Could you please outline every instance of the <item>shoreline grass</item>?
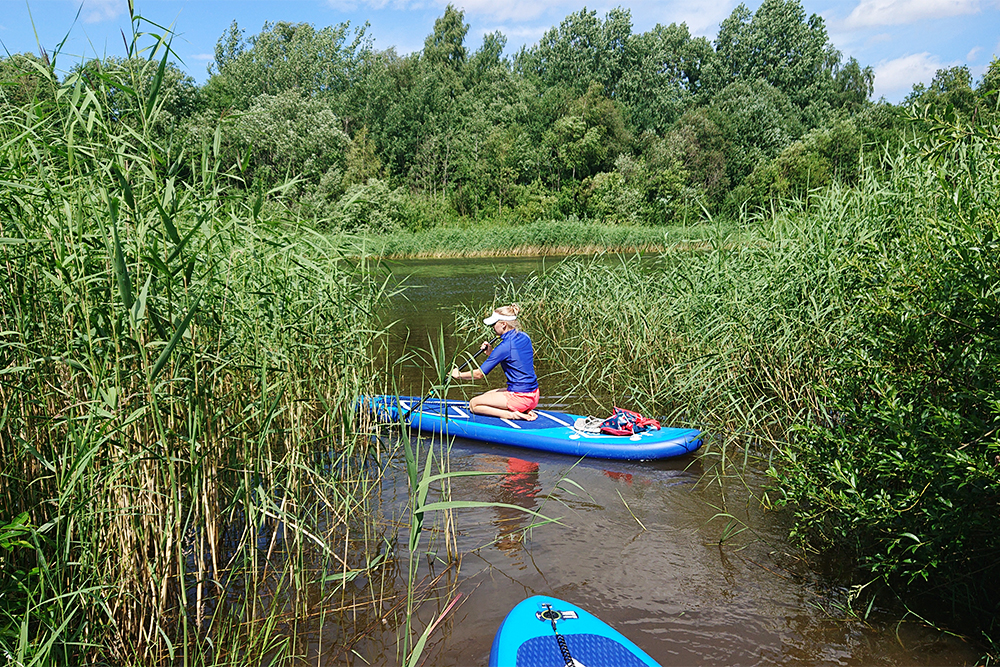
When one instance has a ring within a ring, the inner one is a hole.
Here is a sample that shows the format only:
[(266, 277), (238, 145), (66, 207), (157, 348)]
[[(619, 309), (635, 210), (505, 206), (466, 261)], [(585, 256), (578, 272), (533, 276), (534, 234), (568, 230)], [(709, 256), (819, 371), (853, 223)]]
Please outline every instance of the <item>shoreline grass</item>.
[(730, 223), (710, 222), (686, 226), (652, 227), (614, 225), (573, 219), (562, 221), (540, 221), (513, 226), (488, 223), (474, 223), (460, 227), (438, 227), (416, 232), (399, 232), (383, 235), (353, 236), (334, 235), (351, 255), (390, 259), (417, 259), (422, 258), (531, 256), (606, 253), (661, 252), (671, 248), (696, 247), (703, 245), (717, 230), (731, 227)]

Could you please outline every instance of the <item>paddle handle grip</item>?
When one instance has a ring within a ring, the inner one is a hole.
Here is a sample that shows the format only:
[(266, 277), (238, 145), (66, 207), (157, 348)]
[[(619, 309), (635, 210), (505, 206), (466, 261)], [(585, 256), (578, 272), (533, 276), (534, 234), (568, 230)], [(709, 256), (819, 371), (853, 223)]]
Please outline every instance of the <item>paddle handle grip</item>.
[[(405, 413), (403, 419), (406, 420), (413, 412), (418, 410), (423, 404), (433, 393), (433, 389), (432, 392), (421, 399), (419, 403), (418, 403)], [(478, 351), (457, 369), (458, 371), (462, 371), (471, 361), (485, 350), (485, 348), (481, 346)], [(501, 337), (495, 336), (487, 345), (492, 345)], [(446, 385), (451, 379), (450, 374), (446, 381)]]
[[(464, 362), (457, 370), (462, 371), (473, 359), (477, 357), (485, 351), (485, 348), (481, 346), (479, 350), (475, 352), (475, 354)], [(495, 337), (490, 341), (489, 341), (488, 345), (491, 346), (499, 340), (499, 337)]]

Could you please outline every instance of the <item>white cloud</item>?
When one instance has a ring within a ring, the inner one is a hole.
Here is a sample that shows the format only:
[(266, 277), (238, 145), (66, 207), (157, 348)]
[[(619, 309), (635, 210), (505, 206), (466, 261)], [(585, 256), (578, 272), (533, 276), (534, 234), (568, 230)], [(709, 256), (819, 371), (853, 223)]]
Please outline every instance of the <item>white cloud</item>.
[(926, 19), (943, 18), (977, 13), (980, 9), (980, 0), (862, 0), (844, 22), (851, 28), (909, 24)]
[(868, 38), (865, 42), (865, 46), (868, 47), (873, 46), (880, 43), (886, 42), (890, 42), (893, 40), (893, 36), (888, 33), (879, 33)]
[(125, 12), (126, 8), (125, 0), (85, 0), (83, 4), (83, 15), (85, 23), (96, 23), (115, 19), (120, 15)]
[(956, 63), (942, 64), (938, 56), (925, 52), (917, 54), (913, 54), (890, 60), (883, 60), (875, 66), (875, 98), (884, 96), (890, 99), (899, 96), (896, 94), (908, 92), (915, 83), (929, 84), (938, 69), (951, 66)]
[(188, 57), (192, 60), (199, 61), (211, 61), (215, 58), (214, 54), (201, 53), (203, 54), (195, 54)]
[(526, 21), (535, 19), (543, 14), (548, 13), (556, 6), (563, 5), (567, 7), (566, 14), (573, 10), (577, 5), (564, 0), (559, 0), (549, 3), (543, 3), (531, 0), (515, 0), (508, 2), (498, 2), (494, 0), (465, 0), (455, 4), (461, 9), (465, 10), (467, 15), (487, 16), (497, 21)]
[[(673, 24), (686, 24), (692, 36), (703, 36), (713, 40), (717, 33), (720, 23), (732, 13), (736, 0), (700, 0), (696, 3), (684, 2), (677, 0), (633, 0), (628, 3), (612, 0), (608, 0), (608, 8), (615, 6), (624, 6), (630, 10), (633, 20), (633, 32), (639, 33), (651, 30), (657, 23), (666, 26)], [(591, 8), (591, 3), (587, 1), (587, 7)]]
[[(527, 43), (536, 42), (553, 26), (547, 25), (518, 25), (493, 24), (486, 26), (471, 29), (465, 45), (470, 48), (470, 43), (469, 38), (474, 37), (473, 44), (484, 34), (491, 34), (496, 31), (500, 31), (512, 43)], [(472, 34), (474, 29), (475, 35)]]
[(979, 53), (983, 50), (981, 46), (976, 46), (970, 50), (966, 56), (966, 61), (971, 62), (975, 62)]

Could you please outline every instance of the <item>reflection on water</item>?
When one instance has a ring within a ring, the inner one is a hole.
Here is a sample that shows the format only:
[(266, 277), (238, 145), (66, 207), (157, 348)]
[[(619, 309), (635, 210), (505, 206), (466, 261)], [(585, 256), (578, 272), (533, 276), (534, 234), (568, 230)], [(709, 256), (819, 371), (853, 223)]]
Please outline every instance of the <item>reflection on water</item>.
[[(493, 475), (456, 478), (450, 485), (453, 499), (498, 502), (508, 506), (457, 510), (458, 549), (464, 554), (456, 585), (420, 614), (426, 624), (459, 592), (462, 600), (436, 628), (425, 652), (427, 665), (486, 665), (494, 632), (511, 607), (534, 593), (555, 595), (586, 608), (628, 636), (662, 665), (973, 665), (979, 654), (963, 642), (913, 623), (847, 621), (830, 603), (829, 583), (816, 577), (787, 539), (788, 528), (781, 514), (762, 512), (746, 491), (760, 489), (766, 481), (752, 469), (722, 492), (710, 474), (712, 461), (694, 457), (655, 462), (615, 462), (572, 458), (527, 450), (459, 440), (450, 444), (450, 471), (489, 472)], [(462, 343), (452, 334), (453, 308), (460, 304), (491, 305), (498, 285), (517, 280), (545, 265), (542, 260), (519, 258), (494, 265), (480, 261), (442, 260), (396, 263), (413, 288), (406, 300), (398, 300), (387, 317), (397, 320), (395, 353), (443, 327), (450, 351)], [(559, 369), (543, 367), (543, 405), (588, 415), (593, 409), (560, 383)], [(429, 383), (417, 365), (396, 370), (398, 386), (420, 395)], [(406, 502), (406, 472), (401, 464), (391, 467), (385, 492), (403, 507)], [(558, 521), (535, 527), (533, 516), (517, 507)], [(386, 664), (383, 656), (367, 655), (376, 664)], [(385, 637), (377, 645), (390, 646), (393, 639)], [(524, 320), (530, 334), (530, 312)], [(719, 543), (724, 532), (733, 536)]]
[(538, 508), (537, 497), (541, 490), (539, 479), (539, 463), (515, 457), (492, 454), (471, 456), (469, 462), (476, 471), (496, 473), (496, 477), (487, 482), (482, 490), (485, 499), (498, 505), (492, 509), (491, 523), (495, 530), (495, 547), (522, 565), (522, 544), (525, 529), (530, 523), (531, 517), (530, 513)]

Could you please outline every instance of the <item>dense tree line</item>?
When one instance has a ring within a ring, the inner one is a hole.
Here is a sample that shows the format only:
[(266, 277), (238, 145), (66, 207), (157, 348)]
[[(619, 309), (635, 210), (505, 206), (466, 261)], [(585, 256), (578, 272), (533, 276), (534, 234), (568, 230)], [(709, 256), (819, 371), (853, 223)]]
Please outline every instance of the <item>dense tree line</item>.
[[(343, 229), (418, 229), (461, 218), (510, 222), (574, 217), (618, 223), (666, 224), (797, 199), (834, 182), (855, 183), (862, 164), (885, 165), (909, 132), (920, 132), (905, 110), (932, 107), (971, 118), (995, 117), (1000, 64), (996, 60), (976, 87), (966, 66), (940, 70), (927, 88), (919, 84), (900, 106), (871, 101), (875, 74), (852, 58), (846, 61), (830, 42), (822, 17), (806, 14), (799, 0), (765, 0), (754, 13), (742, 4), (721, 24), (715, 42), (692, 36), (685, 24), (658, 25), (646, 33), (634, 34), (629, 11), (618, 7), (602, 18), (585, 8), (568, 16), (532, 46), (505, 57), (506, 38), (499, 32), (485, 35), (478, 50), (470, 51), (464, 13), (449, 5), (419, 52), (400, 57), (394, 49), (374, 50), (366, 26), (354, 29), (347, 23), (320, 29), (308, 24), (268, 23), (251, 37), (234, 22), (217, 43), (208, 81), (201, 87), (170, 63), (159, 76), (157, 62), (110, 57), (76, 66), (80, 84), (100, 89), (122, 123), (140, 122), (133, 92), (155, 84), (163, 89), (157, 132), (167, 153), (195, 157), (208, 144), (221, 153), (247, 191), (265, 192), (290, 178), (296, 179), (291, 204), (304, 219)], [(18, 109), (31, 100), (42, 109), (47, 92), (36, 87), (33, 73), (50, 64), (29, 54), (2, 59), (2, 101)]]

